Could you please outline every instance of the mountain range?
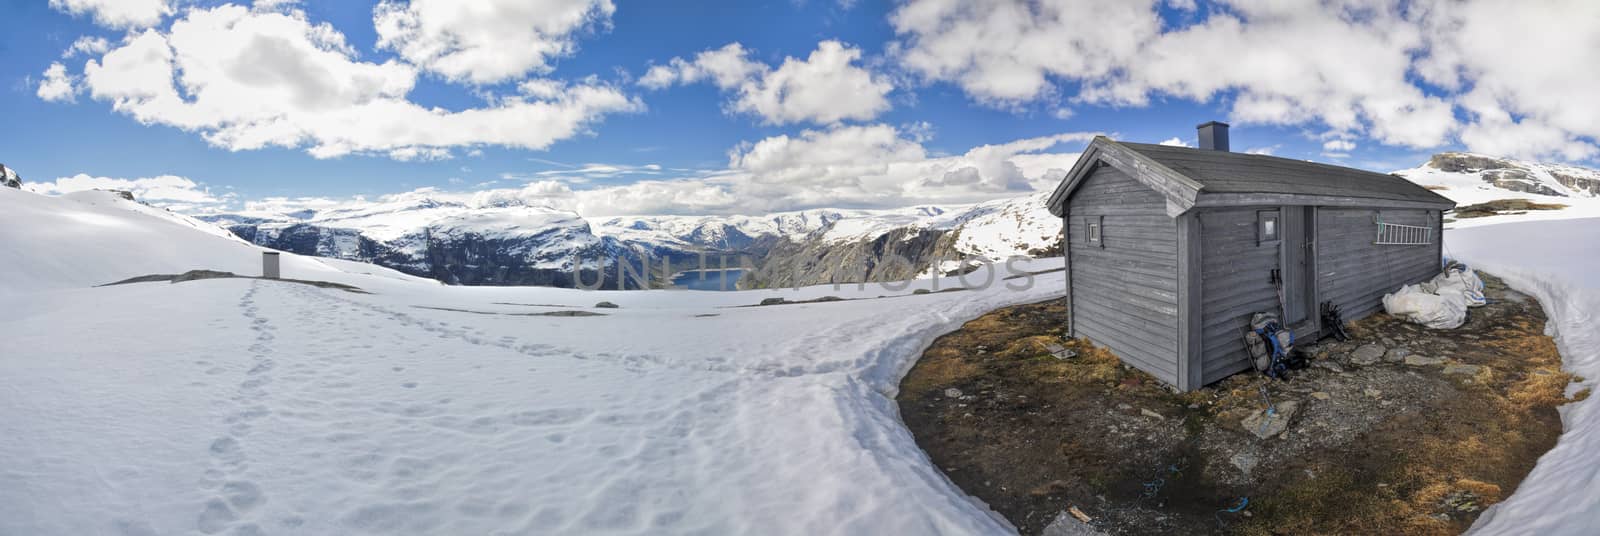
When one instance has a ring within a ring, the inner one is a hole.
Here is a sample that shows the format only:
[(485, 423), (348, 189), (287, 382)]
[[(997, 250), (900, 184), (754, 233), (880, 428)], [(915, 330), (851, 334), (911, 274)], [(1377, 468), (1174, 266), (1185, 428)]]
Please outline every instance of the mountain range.
[[(970, 205), (909, 207), (896, 209), (820, 209), (751, 216), (647, 216), (587, 218), (570, 211), (505, 199), (468, 200), (412, 192), (334, 208), (283, 213), (254, 211), (196, 216), (254, 244), (294, 253), (373, 263), (409, 274), (461, 285), (531, 285), (568, 287), (599, 282), (606, 288), (648, 288), (665, 286), (676, 271), (742, 266), (741, 289), (894, 280), (962, 272), (975, 263), (1060, 254), (1061, 223), (1044, 208), (1047, 191)], [(1420, 166), (1395, 173), (1465, 204), (1515, 197), (1566, 203), (1600, 203), (1600, 171), (1569, 165), (1532, 162), (1468, 153), (1438, 153)], [(4, 168), (8, 183), (17, 174)]]

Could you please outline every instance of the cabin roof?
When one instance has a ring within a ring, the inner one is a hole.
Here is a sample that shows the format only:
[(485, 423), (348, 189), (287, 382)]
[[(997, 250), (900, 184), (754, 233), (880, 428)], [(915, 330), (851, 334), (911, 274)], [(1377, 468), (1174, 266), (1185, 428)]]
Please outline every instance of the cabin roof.
[(1175, 216), (1195, 206), (1216, 206), (1258, 204), (1277, 204), (1402, 206), (1447, 209), (1455, 205), (1453, 201), (1399, 176), (1319, 163), (1262, 155), (1118, 141), (1097, 136), (1049, 201), (1051, 212), (1061, 215), (1072, 190), (1099, 164), (1117, 167), (1169, 197), (1169, 214)]

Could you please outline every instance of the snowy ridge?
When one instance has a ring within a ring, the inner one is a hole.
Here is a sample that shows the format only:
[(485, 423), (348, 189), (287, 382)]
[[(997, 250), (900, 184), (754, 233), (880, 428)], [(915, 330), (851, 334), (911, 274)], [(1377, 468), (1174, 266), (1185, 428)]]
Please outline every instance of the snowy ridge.
[[(0, 264), (7, 267), (4, 284), (0, 284), (0, 297), (56, 289), (84, 288), (138, 276), (161, 273), (172, 274), (198, 269), (224, 270), (247, 275), (260, 274), (262, 249), (211, 224), (166, 210), (130, 201), (108, 191), (86, 191), (51, 197), (13, 189), (0, 189), (0, 211), (20, 224), (0, 226)], [(343, 271), (318, 259), (286, 254), (282, 260), (286, 269), (337, 282), (345, 282)], [(418, 280), (383, 268), (367, 266), (366, 271), (409, 280)]]

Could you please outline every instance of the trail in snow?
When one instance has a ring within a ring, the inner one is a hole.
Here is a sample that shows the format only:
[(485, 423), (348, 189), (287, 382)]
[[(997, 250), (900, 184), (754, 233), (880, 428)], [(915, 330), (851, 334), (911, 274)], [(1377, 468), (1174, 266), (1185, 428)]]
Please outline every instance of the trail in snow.
[[(230, 534), (761, 533), (874, 532), (963, 533), (1006, 531), (1008, 526), (948, 482), (928, 461), (900, 423), (892, 397), (899, 378), (931, 338), (998, 305), (1047, 298), (1062, 284), (1058, 277), (1022, 291), (996, 289), (909, 297), (753, 308), (724, 308), (730, 299), (749, 303), (772, 294), (674, 293), (659, 306), (650, 292), (601, 317), (538, 317), (471, 314), (415, 307), (441, 303), (472, 310), (493, 309), (495, 302), (595, 301), (595, 294), (549, 289), (465, 290), (369, 280), (382, 294), (364, 295), (271, 281), (221, 280), (123, 286), (50, 293), (14, 300), (0, 363), (0, 396), (30, 410), (0, 416), (0, 456), (30, 470), (0, 467), (0, 533), (71, 534), (104, 532)], [(124, 468), (139, 474), (127, 486), (107, 486), (95, 475)], [(55, 497), (89, 497), (85, 505), (62, 504)], [(100, 393), (116, 393), (116, 404), (97, 404)], [(835, 289), (778, 292), (792, 298)], [(72, 338), (73, 331), (107, 334), (99, 338)]]

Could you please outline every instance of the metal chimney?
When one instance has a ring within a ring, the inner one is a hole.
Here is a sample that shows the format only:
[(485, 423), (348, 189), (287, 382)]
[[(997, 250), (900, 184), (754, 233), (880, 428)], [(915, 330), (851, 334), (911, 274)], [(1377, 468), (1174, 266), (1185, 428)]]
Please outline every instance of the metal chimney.
[(263, 273), (262, 277), (266, 279), (280, 279), (280, 264), (279, 262), (280, 256), (279, 252), (269, 251), (263, 253)]
[(1197, 126), (1199, 147), (1203, 150), (1229, 151), (1229, 143), (1228, 124), (1216, 121), (1210, 121)]

